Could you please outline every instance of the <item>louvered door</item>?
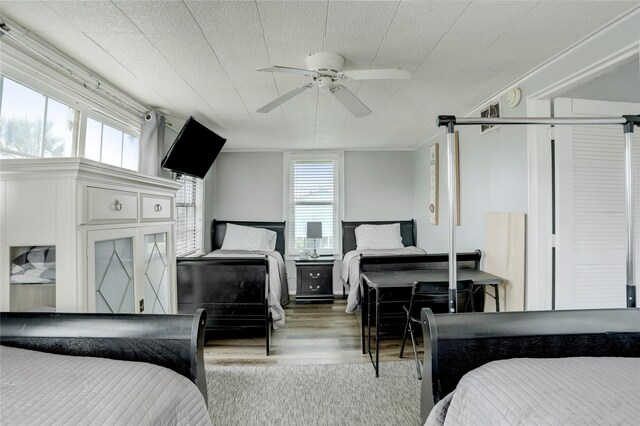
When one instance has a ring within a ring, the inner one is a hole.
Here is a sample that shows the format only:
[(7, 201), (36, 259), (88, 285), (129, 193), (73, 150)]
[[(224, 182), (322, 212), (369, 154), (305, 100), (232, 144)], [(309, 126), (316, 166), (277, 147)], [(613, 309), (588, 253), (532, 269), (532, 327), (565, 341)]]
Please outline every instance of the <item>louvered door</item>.
[[(557, 309), (571, 309), (625, 307), (626, 285), (625, 280), (626, 238), (624, 150), (624, 136), (622, 126), (559, 126), (555, 127), (556, 169), (555, 203), (556, 219), (556, 265), (555, 296)], [(557, 117), (619, 116), (640, 111), (640, 105), (634, 104), (559, 98), (554, 101), (555, 113)], [(634, 153), (636, 174), (634, 179), (636, 201), (640, 195), (640, 147)], [(640, 252), (640, 234), (636, 238), (636, 253)], [(636, 206), (636, 224), (639, 214)], [(636, 275), (640, 274), (637, 266)]]

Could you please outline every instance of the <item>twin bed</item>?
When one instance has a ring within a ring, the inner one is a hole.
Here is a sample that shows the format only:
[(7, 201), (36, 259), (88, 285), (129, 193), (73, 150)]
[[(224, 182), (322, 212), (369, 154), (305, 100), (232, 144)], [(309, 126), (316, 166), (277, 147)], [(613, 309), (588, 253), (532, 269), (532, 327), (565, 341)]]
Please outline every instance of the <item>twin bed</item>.
[(178, 424), (211, 425), (207, 409), (207, 387), (203, 356), (205, 311), (199, 311), (192, 315), (91, 314), (69, 313), (2, 313), (0, 317), (0, 410), (2, 424)]
[(429, 309), (424, 309), (421, 316), (425, 343), (421, 404), (421, 418), (428, 426), (469, 424), (635, 424), (640, 415), (640, 309), (614, 309), (488, 313), (433, 314)]
[(269, 356), (271, 329), (284, 326), (285, 317), (283, 307), (289, 303), (288, 281), (283, 257), (285, 249), (285, 222), (254, 222), (220, 221), (213, 220), (211, 234), (213, 252), (200, 257), (185, 257), (177, 259), (178, 312), (183, 313), (192, 313), (198, 309), (206, 309), (207, 315), (206, 330), (220, 330), (263, 329), (265, 336), (265, 351)]

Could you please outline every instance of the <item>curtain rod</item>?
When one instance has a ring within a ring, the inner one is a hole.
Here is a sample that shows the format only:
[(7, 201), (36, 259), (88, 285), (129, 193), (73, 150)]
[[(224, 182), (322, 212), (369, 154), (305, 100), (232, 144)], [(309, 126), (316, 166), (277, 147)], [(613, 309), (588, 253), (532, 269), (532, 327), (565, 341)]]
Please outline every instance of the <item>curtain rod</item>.
[(150, 108), (139, 102), (93, 75), (74, 60), (29, 30), (9, 20), (5, 16), (0, 16), (0, 36), (8, 38), (47, 62), (84, 88), (96, 92), (103, 97), (128, 110), (140, 116), (144, 115)]

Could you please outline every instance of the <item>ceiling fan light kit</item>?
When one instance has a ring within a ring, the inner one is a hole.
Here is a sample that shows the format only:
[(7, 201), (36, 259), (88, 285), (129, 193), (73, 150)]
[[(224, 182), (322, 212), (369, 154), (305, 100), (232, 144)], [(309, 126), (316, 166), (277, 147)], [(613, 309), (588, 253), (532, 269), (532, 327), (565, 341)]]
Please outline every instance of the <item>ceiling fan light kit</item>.
[(320, 90), (330, 93), (353, 115), (358, 118), (363, 117), (371, 113), (370, 109), (345, 87), (337, 82), (353, 80), (396, 79), (409, 79), (410, 75), (407, 71), (401, 68), (381, 69), (343, 70), (345, 59), (339, 54), (328, 52), (319, 52), (308, 55), (306, 59), (306, 69), (278, 66), (274, 66), (256, 70), (264, 72), (276, 72), (303, 75), (313, 78), (311, 82), (284, 94), (257, 110), (260, 113), (266, 113), (272, 110), (301, 93), (317, 85)]

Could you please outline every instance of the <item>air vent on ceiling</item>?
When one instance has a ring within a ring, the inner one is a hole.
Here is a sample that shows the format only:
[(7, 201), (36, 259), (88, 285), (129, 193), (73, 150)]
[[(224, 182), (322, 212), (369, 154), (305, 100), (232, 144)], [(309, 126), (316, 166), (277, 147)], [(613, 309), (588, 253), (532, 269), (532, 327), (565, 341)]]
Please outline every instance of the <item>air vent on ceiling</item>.
[[(481, 110), (480, 115), (483, 118), (500, 118), (500, 106), (498, 100), (494, 103), (489, 105)], [(481, 133), (487, 132), (496, 127), (496, 125), (490, 124), (481, 124)]]

